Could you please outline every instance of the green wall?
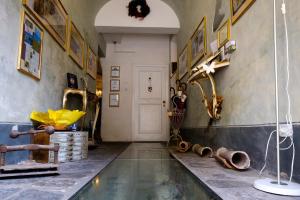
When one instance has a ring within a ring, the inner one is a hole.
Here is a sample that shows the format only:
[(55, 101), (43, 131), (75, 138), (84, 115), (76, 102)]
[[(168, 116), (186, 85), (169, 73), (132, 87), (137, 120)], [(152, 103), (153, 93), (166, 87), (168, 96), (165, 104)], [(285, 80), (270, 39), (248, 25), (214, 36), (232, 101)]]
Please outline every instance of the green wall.
[[(217, 86), (218, 95), (222, 95), (226, 99), (223, 103), (222, 119), (214, 124), (218, 126), (241, 125), (251, 125), (273, 123), (275, 122), (275, 86), (274, 73), (273, 16), (273, 1), (261, 1), (257, 0), (253, 5), (232, 27), (232, 39), (237, 42), (237, 51), (232, 55), (230, 67), (222, 70), (215, 74)], [(292, 113), (294, 121), (300, 122), (300, 94), (298, 88), (300, 71), (298, 67), (300, 60), (297, 42), (300, 35), (300, 16), (299, 12), (300, 6), (298, 0), (289, 0), (287, 3), (287, 17), (288, 21), (290, 42), (291, 78), (290, 91), (292, 103)], [(197, 26), (200, 22), (203, 16), (207, 16), (208, 45), (217, 38), (217, 34), (213, 33), (212, 26), (215, 13), (216, 0), (186, 0), (184, 5), (183, 20), (181, 20), (181, 29), (178, 35), (178, 53), (182, 50)], [(183, 127), (192, 128), (206, 126), (209, 119), (203, 104), (199, 89), (195, 86), (189, 86), (188, 93), (189, 99), (187, 116)], [(287, 108), (286, 103), (287, 99), (284, 91), (286, 76), (284, 61), (285, 57), (284, 35), (282, 16), (280, 11), (281, 1), (277, 1), (278, 11), (278, 18), (277, 22), (278, 28), (279, 64), (280, 72), (279, 76), (280, 82), (280, 115), (282, 122), (285, 119), (284, 114)], [(224, 22), (230, 15), (230, 0), (223, 1), (226, 15)]]
[[(69, 72), (76, 74), (78, 78), (85, 77), (88, 79), (88, 87), (90, 91), (95, 91), (96, 84), (94, 80), (84, 73), (71, 59), (68, 55), (45, 30), (43, 55), (42, 56), (42, 62), (41, 81), (36, 81), (16, 70), (19, 44), (20, 24), (20, 14), (23, 7), (20, 0), (0, 0), (0, 25), (3, 29), (0, 34), (0, 64), (1, 68), (0, 79), (0, 122), (29, 122), (29, 115), (32, 110), (45, 111), (49, 108), (56, 109), (60, 109), (62, 106), (63, 91), (66, 86), (66, 73)], [(76, 4), (74, 0), (62, 0), (63, 4), (76, 25), (96, 53), (98, 45), (103, 46), (100, 38), (94, 27), (94, 17), (90, 12), (96, 6), (92, 3), (87, 3), (86, 1), (76, 0)]]

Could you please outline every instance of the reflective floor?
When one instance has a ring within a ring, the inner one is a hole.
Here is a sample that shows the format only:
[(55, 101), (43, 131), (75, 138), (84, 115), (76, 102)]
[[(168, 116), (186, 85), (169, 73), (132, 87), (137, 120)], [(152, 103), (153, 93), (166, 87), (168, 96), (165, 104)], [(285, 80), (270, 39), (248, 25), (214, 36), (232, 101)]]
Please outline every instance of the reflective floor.
[(75, 200), (141, 200), (206, 200), (216, 199), (212, 193), (202, 188), (198, 180), (193, 176), (179, 163), (170, 157), (168, 151), (162, 144), (150, 143), (136, 143), (130, 145), (123, 153), (106, 168), (73, 198)]

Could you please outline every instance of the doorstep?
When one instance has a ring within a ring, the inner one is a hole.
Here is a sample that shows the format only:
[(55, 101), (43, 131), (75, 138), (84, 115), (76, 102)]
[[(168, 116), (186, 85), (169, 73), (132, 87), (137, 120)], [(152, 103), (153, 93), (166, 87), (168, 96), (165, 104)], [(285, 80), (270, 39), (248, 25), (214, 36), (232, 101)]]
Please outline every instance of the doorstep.
[(180, 153), (173, 149), (169, 149), (170, 154), (183, 165), (195, 176), (205, 185), (217, 194), (221, 198), (225, 200), (300, 200), (300, 197), (288, 197), (270, 194), (256, 190), (253, 186), (254, 181), (260, 178), (257, 171), (253, 169), (241, 172), (233, 170), (223, 168), (215, 159), (211, 158), (203, 158), (192, 152)]
[(74, 162), (61, 163), (59, 169), (60, 175), (55, 176), (14, 179), (0, 180), (0, 199), (3, 200), (20, 200), (18, 199), (27, 200), (66, 200), (70, 198), (74, 195), (88, 183), (108, 165), (121, 153), (128, 147), (128, 143), (106, 143), (100, 145), (97, 149), (89, 151), (88, 159)]

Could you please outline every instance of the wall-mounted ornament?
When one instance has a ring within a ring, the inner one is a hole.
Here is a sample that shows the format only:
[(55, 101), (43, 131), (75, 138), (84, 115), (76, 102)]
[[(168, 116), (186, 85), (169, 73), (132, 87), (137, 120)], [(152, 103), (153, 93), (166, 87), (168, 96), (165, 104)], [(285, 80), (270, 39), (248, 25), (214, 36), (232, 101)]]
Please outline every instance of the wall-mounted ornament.
[(82, 68), (84, 68), (84, 49), (85, 45), (84, 40), (80, 33), (74, 24), (71, 21), (70, 30), (68, 46), (68, 52), (71, 58)]
[(110, 93), (109, 96), (109, 107), (119, 107), (120, 101), (120, 95), (117, 93)]
[(231, 26), (230, 19), (228, 19), (221, 27), (218, 31), (218, 47), (219, 49), (223, 46), (230, 40), (231, 34)]
[(247, 10), (255, 1), (256, 0), (230, 0), (231, 5), (231, 18), (232, 24), (235, 24), (238, 20)]
[(178, 58), (178, 77), (180, 80), (188, 73), (189, 63), (188, 49), (188, 45), (186, 45), (183, 50), (180, 54)]
[(121, 91), (120, 90), (120, 80), (116, 79), (112, 79), (110, 82), (110, 91), (115, 92)]
[(41, 75), (42, 55), (44, 31), (34, 18), (31, 17), (27, 12), (23, 10), (21, 16), (22, 16), (21, 25), (21, 33), (19, 49), (19, 56), (17, 69), (22, 72), (40, 81)]
[(191, 38), (190, 42), (191, 48), (190, 46), (191, 53), (190, 53), (192, 65), (190, 66), (193, 66), (201, 59), (206, 55), (207, 51), (207, 37), (206, 20), (206, 16), (204, 16)]
[(76, 75), (71, 73), (67, 73), (67, 78), (68, 88), (78, 89), (78, 84), (77, 77)]
[(111, 69), (111, 77), (114, 78), (120, 78), (120, 66), (112, 66)]
[(130, 17), (134, 17), (139, 19), (142, 20), (150, 13), (150, 8), (147, 3), (146, 0), (132, 0), (129, 2), (128, 9), (128, 14)]
[(97, 77), (97, 57), (90, 47), (88, 47), (87, 56), (87, 66), (86, 64), (87, 73), (94, 79), (98, 78)]
[(33, 15), (45, 28), (63, 49), (67, 49), (67, 44), (68, 24), (68, 14), (63, 6), (63, 5), (60, 0), (22, 0), (24, 5)]
[(153, 89), (152, 84), (152, 80), (151, 75), (148, 79), (148, 88), (147, 88), (149, 93), (151, 93)]

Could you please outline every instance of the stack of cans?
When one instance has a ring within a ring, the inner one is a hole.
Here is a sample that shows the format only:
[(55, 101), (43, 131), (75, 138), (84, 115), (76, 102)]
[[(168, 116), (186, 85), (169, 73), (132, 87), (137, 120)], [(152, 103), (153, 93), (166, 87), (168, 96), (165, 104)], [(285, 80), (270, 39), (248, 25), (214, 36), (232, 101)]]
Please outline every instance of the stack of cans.
[(73, 150), (72, 154), (73, 156), (72, 160), (77, 160), (86, 159), (88, 155), (88, 132), (73, 132)]
[[(59, 162), (64, 162), (75, 161), (83, 159), (86, 159), (88, 155), (88, 132), (79, 132), (75, 131), (77, 132), (57, 132), (51, 135), (50, 138), (50, 144), (55, 144), (55, 143), (59, 144), (60, 148), (59, 150), (58, 157)], [(49, 162), (54, 162), (54, 153), (50, 151), (49, 156)]]

